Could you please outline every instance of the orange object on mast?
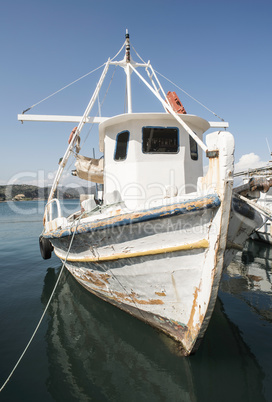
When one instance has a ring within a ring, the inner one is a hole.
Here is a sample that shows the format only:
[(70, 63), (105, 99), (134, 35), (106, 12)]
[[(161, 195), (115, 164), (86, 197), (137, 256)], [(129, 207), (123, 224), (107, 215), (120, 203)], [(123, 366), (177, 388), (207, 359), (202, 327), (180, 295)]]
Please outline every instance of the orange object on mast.
[(74, 128), (71, 133), (69, 137), (68, 142), (70, 144), (75, 133), (77, 129), (77, 127), (74, 127)]
[(167, 94), (167, 98), (171, 106), (176, 113), (181, 114), (186, 114), (186, 112), (179, 98), (176, 93), (176, 92), (172, 91), (174, 92), (169, 91)]

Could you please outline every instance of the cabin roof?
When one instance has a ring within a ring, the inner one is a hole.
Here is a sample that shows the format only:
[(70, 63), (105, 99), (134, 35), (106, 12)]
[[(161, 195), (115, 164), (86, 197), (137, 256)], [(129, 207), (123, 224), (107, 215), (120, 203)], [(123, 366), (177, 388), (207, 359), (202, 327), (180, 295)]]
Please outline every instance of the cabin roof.
[[(152, 124), (155, 124), (156, 119), (163, 119), (170, 123), (166, 123), (179, 127), (180, 125), (176, 119), (171, 115), (167, 113), (125, 113), (127, 114), (122, 114), (109, 118), (105, 122), (100, 123), (99, 128), (99, 143), (100, 151), (104, 153), (104, 145), (105, 131), (107, 127), (120, 123), (124, 123), (133, 120), (153, 120)], [(193, 127), (200, 129), (203, 133), (211, 127), (208, 121), (200, 117), (194, 115), (184, 114), (179, 114), (179, 117), (186, 123), (190, 126), (195, 126)]]

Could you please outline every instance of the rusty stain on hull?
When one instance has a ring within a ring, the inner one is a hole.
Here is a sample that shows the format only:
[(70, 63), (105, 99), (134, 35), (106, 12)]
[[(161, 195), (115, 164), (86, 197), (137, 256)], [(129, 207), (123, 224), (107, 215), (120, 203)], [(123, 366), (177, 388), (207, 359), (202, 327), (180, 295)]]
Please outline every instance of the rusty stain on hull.
[[(192, 313), (187, 325), (183, 323), (160, 316), (156, 314), (142, 310), (137, 306), (152, 305), (164, 305), (163, 301), (160, 299), (155, 299), (143, 300), (134, 292), (127, 293), (115, 291), (109, 291), (106, 287), (104, 282), (100, 281), (97, 277), (108, 279), (108, 275), (102, 274), (97, 275), (88, 273), (88, 275), (78, 275), (73, 271), (73, 275), (77, 281), (89, 291), (105, 301), (109, 302), (139, 319), (160, 330), (178, 343), (177, 346), (180, 352), (184, 356), (190, 355), (191, 351), (188, 345), (192, 343), (193, 330), (197, 328), (192, 328), (193, 320), (197, 305), (197, 299), (200, 287), (195, 289)], [(157, 296), (162, 297), (166, 296), (165, 292), (154, 292)], [(95, 279), (93, 281), (85, 279), (86, 277)], [(204, 316), (200, 316), (201, 322)]]
[[(198, 334), (204, 319), (204, 314), (201, 314), (201, 307), (200, 305), (198, 306), (198, 296), (201, 289), (201, 281), (199, 287), (195, 287), (195, 290), (193, 295), (194, 297), (192, 305), (191, 313), (187, 324), (186, 327), (186, 333), (184, 337), (184, 343), (187, 347), (188, 344), (188, 349), (191, 353), (191, 350), (189, 350), (189, 345), (191, 345), (190, 349), (191, 348), (193, 347), (195, 342), (197, 339), (197, 334)], [(196, 313), (197, 309), (197, 306), (199, 309), (199, 315), (197, 323), (195, 326), (193, 325), (194, 317)]]
[(139, 297), (135, 292), (127, 293), (118, 292), (113, 290), (109, 291), (107, 289), (107, 282), (111, 275), (103, 274), (95, 274), (91, 272), (88, 272), (81, 275), (77, 273), (73, 272), (73, 276), (81, 283), (90, 291), (96, 290), (90, 286), (90, 284), (94, 285), (96, 288), (100, 288), (103, 293), (107, 294), (107, 298), (112, 299), (116, 301), (121, 302), (133, 303), (141, 305), (160, 305), (164, 304), (162, 300), (158, 299), (151, 299), (147, 300), (141, 299)]
[(133, 303), (141, 305), (162, 305), (164, 304), (162, 300), (158, 299), (151, 299), (147, 300), (141, 299), (133, 292), (129, 293), (125, 293), (114, 291), (110, 291), (112, 292), (106, 292), (109, 293), (109, 299), (110, 297), (111, 299), (110, 294), (116, 301), (121, 302)]
[(110, 293), (114, 298), (117, 301), (122, 302), (126, 302), (130, 303), (132, 302), (136, 304), (143, 305), (160, 305), (164, 304), (162, 300), (158, 299), (150, 299), (148, 300), (140, 299), (138, 295), (137, 296), (135, 292), (128, 293), (124, 293), (115, 291), (111, 291)]
[(136, 306), (124, 304), (118, 300), (109, 298), (108, 295), (101, 294), (94, 289), (92, 289), (86, 284), (75, 277), (79, 282), (82, 286), (95, 295), (101, 299), (114, 305), (134, 317), (150, 325), (156, 329), (158, 329), (173, 340), (177, 342), (177, 348), (182, 356), (188, 356), (190, 353), (183, 344), (183, 340), (186, 333), (187, 329), (186, 325), (177, 321), (165, 318), (157, 314), (151, 313), (141, 310)]
[(105, 287), (108, 282), (108, 280), (110, 277), (110, 275), (106, 274), (101, 274), (97, 275), (93, 273), (89, 272), (88, 272), (84, 274), (85, 280), (86, 280), (92, 283), (98, 287)]
[(166, 296), (165, 292), (156, 292), (154, 293), (158, 296), (165, 297)]

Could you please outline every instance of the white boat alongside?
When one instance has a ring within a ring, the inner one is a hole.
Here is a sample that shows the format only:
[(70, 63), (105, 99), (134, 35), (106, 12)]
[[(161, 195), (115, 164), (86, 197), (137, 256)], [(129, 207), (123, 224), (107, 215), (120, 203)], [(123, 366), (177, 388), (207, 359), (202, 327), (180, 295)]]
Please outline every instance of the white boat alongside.
[[(92, 293), (167, 334), (178, 342), (184, 355), (188, 355), (196, 350), (204, 334), (213, 311), (223, 268), (228, 265), (237, 249), (241, 249), (243, 244), (255, 228), (261, 224), (260, 214), (233, 192), (234, 140), (232, 134), (227, 131), (228, 123), (224, 122), (214, 123), (186, 113), (175, 93), (165, 93), (150, 63), (136, 63), (131, 59), (129, 37), (127, 33), (125, 43), (126, 53), (122, 61), (108, 60), (92, 97), (82, 117), (18, 115), (18, 120), (62, 121), (79, 122), (78, 126), (72, 132), (69, 145), (57, 172), (45, 210), (44, 230), (40, 238), (41, 251), (44, 258), (50, 258), (52, 249), (78, 282)], [(99, 200), (92, 195), (82, 198), (81, 210), (68, 217), (63, 216), (58, 198), (54, 198), (63, 170), (70, 155), (75, 155), (75, 175), (103, 185), (104, 191)], [(90, 114), (98, 95), (107, 71), (111, 65), (122, 67), (126, 74), (128, 112), (108, 118), (91, 118)], [(158, 99), (164, 108), (164, 113), (132, 113), (131, 76), (133, 72)], [(77, 144), (83, 125), (90, 122), (99, 122), (99, 145), (104, 158), (99, 160), (79, 155)], [(208, 160), (209, 166), (207, 174), (203, 176), (203, 153)], [(203, 135), (210, 128), (220, 129), (208, 134), (204, 144)], [(146, 69), (149, 82), (139, 73), (140, 68)], [(54, 204), (57, 204), (57, 216), (52, 213)]]
[[(272, 245), (272, 224), (271, 220), (268, 220), (263, 214), (263, 224), (260, 228), (256, 229), (252, 236), (253, 239), (259, 240)], [(257, 203), (259, 205), (270, 213), (271, 217), (272, 215), (272, 189), (271, 187), (267, 193), (261, 193)]]
[(262, 225), (255, 230), (251, 236), (252, 239), (261, 241), (272, 245), (272, 187), (271, 189), (272, 181), (272, 167), (271, 163), (267, 165), (260, 168), (252, 169), (245, 172), (240, 172), (235, 176), (244, 176), (245, 185), (240, 187), (240, 193), (247, 195), (247, 185), (249, 182), (251, 189), (255, 188), (254, 192), (251, 191), (251, 194), (262, 217)]

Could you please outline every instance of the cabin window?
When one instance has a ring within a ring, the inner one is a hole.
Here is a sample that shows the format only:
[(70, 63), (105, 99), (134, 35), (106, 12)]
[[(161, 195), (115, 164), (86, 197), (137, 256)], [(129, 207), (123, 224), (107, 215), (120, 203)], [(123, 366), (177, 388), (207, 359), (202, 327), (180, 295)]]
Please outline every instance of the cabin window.
[(196, 141), (189, 135), (190, 149), (190, 151), (191, 159), (196, 161), (197, 159), (198, 161), (198, 146)]
[(178, 128), (149, 127), (143, 127), (143, 140), (142, 147), (143, 153), (177, 153), (179, 145), (178, 144)]
[(128, 131), (124, 131), (120, 133), (119, 133), (116, 138), (116, 144), (114, 156), (114, 160), (119, 161), (125, 160), (127, 156), (127, 152), (129, 136), (129, 132)]

